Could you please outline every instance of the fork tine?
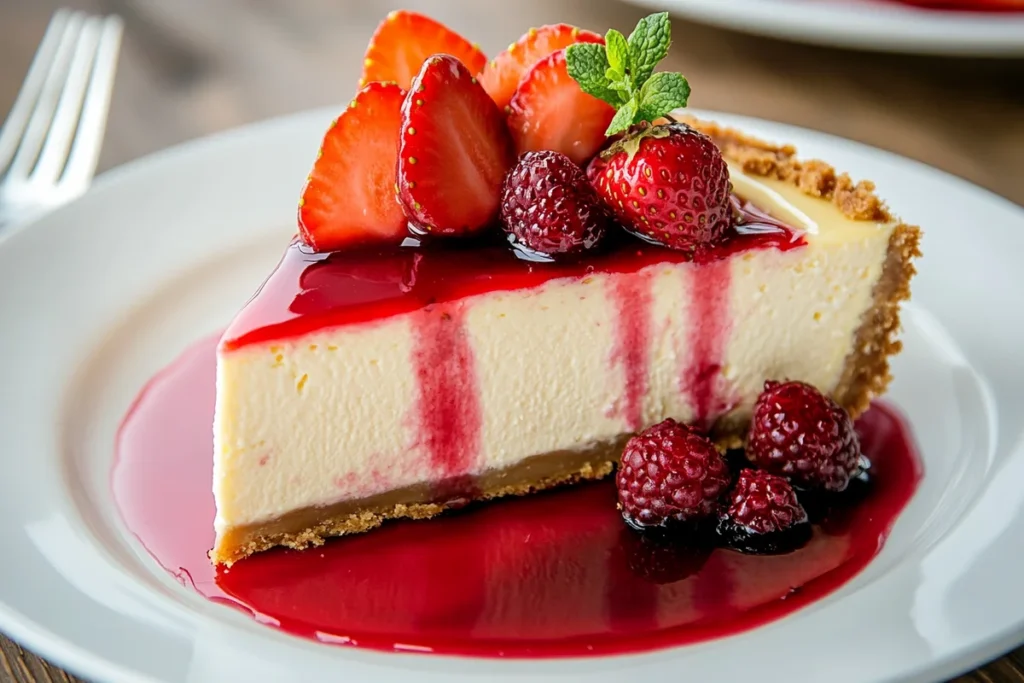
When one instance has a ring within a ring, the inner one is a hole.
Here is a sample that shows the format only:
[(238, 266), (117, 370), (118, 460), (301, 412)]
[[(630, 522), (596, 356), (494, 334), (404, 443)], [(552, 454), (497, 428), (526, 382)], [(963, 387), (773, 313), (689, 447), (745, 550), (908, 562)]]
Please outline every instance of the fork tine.
[(92, 67), (101, 28), (101, 20), (97, 17), (90, 17), (85, 23), (80, 34), (70, 65), (62, 92), (37, 163), (31, 175), (32, 182), (54, 184), (64, 168), (70, 146), (77, 127), (89, 77)]
[(53, 61), (70, 14), (67, 10), (58, 10), (51, 19), (41, 42), (34, 56), (28, 72), (21, 88), (0, 132), (0, 173), (7, 167), (16, 150), (31, 112), (37, 100), (47, 73)]
[(95, 170), (103, 140), (111, 94), (113, 89), (121, 39), (123, 31), (123, 22), (119, 16), (111, 15), (104, 20), (91, 76), (79, 124), (69, 157), (62, 182), (83, 187), (89, 182)]
[(69, 18), (62, 34), (53, 63), (45, 78), (39, 98), (36, 104), (8, 172), (10, 176), (26, 176), (35, 164), (39, 151), (48, 131), (70, 64), (71, 56), (77, 42), (84, 19), (83, 13), (77, 12)]

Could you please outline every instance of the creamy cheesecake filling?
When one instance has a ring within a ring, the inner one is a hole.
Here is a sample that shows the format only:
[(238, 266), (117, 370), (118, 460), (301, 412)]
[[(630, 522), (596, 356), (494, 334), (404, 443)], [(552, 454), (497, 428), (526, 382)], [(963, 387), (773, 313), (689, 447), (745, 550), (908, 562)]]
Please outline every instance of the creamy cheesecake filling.
[[(609, 471), (617, 455), (606, 447), (667, 416), (709, 426), (721, 443), (739, 444), (765, 378), (804, 380), (829, 392), (855, 414), (888, 382), (886, 357), (897, 348), (898, 304), (906, 295), (919, 233), (879, 210), (853, 221), (842, 197), (792, 182), (783, 168), (786, 155), (766, 149), (772, 168), (756, 176), (744, 173), (749, 161), (728, 153), (735, 191), (758, 208), (800, 231), (801, 239), (757, 248), (736, 248), (693, 263), (666, 249), (581, 272), (545, 265), (523, 272), (487, 270), (467, 278), (460, 293), (449, 288), (447, 268), (458, 267), (459, 254), (445, 254), (433, 271), (404, 263), (331, 269), (315, 255), (302, 256), (298, 296), (281, 268), (255, 297), (272, 315), (251, 304), (237, 317), (219, 349), (214, 481), (217, 504), (215, 561), (228, 562), (274, 544), (303, 547), (326, 536), (365, 530), (390, 517), (425, 517), (466, 499), (517, 493)], [(346, 301), (348, 276), (370, 289), (368, 303)], [(323, 303), (342, 298), (341, 314)], [(537, 479), (541, 461), (552, 472)], [(422, 297), (424, 277), (435, 281)]]

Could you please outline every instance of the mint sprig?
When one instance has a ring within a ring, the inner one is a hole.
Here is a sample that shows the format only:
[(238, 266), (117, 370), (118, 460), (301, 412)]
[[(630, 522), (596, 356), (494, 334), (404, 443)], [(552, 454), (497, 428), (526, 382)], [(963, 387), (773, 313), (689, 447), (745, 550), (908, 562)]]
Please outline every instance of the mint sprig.
[(583, 91), (614, 106), (618, 110), (605, 133), (610, 136), (626, 130), (634, 124), (644, 121), (652, 122), (676, 109), (686, 107), (691, 87), (681, 74), (670, 72), (654, 73), (655, 67), (668, 53), (671, 42), (671, 26), (667, 11), (642, 18), (627, 40), (619, 31), (612, 29), (607, 32), (604, 45), (593, 43), (579, 43), (571, 45), (566, 51), (568, 73), (580, 86)]
[[(609, 61), (604, 46), (596, 43), (578, 43), (572, 45), (567, 52), (567, 69), (571, 77), (578, 82), (583, 91), (608, 103), (617, 108), (623, 105), (628, 98), (610, 87), (610, 81), (606, 74), (610, 67)], [(574, 55), (570, 60), (569, 54)]]

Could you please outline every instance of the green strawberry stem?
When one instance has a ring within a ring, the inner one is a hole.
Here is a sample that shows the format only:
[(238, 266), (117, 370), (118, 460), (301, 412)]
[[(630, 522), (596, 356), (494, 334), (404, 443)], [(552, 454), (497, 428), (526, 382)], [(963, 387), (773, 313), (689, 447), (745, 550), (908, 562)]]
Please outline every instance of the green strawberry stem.
[(685, 77), (675, 72), (654, 72), (655, 66), (667, 55), (671, 42), (671, 26), (667, 11), (642, 18), (628, 38), (613, 28), (606, 33), (604, 45), (596, 43), (579, 43), (569, 46), (566, 51), (568, 72), (585, 92), (612, 105), (617, 111), (605, 134), (611, 136), (621, 132), (640, 122), (652, 122), (663, 117), (671, 119), (669, 113), (675, 109), (685, 107), (690, 93), (690, 87)]

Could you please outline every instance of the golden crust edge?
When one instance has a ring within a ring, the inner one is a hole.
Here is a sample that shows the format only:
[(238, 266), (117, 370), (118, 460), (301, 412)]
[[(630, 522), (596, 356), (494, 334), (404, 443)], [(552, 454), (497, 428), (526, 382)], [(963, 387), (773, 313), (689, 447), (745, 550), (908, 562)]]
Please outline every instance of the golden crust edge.
[(869, 180), (854, 181), (847, 173), (838, 173), (833, 166), (823, 161), (798, 159), (795, 146), (774, 144), (717, 123), (684, 116), (679, 119), (710, 137), (722, 151), (723, 155), (748, 174), (790, 183), (809, 196), (831, 201), (846, 217), (855, 220), (894, 224), (882, 274), (874, 289), (872, 306), (866, 311), (855, 335), (854, 349), (847, 358), (839, 383), (832, 395), (855, 419), (867, 409), (872, 400), (885, 392), (892, 379), (889, 360), (903, 348), (898, 336), (901, 330), (900, 309), (902, 303), (910, 299), (910, 282), (916, 273), (913, 261), (922, 255), (920, 247), (922, 232), (918, 226), (906, 224), (896, 218), (875, 191), (875, 184)]
[[(243, 536), (238, 540), (226, 539), (208, 553), (214, 564), (228, 567), (250, 555), (278, 546), (299, 550), (323, 545), (329, 538), (361, 533), (375, 528), (390, 520), (403, 519), (427, 519), (464, 505), (466, 499), (456, 498), (451, 501), (388, 505), (375, 509), (369, 508), (358, 512), (329, 516), (316, 525), (308, 527), (299, 532), (285, 532), (263, 533), (259, 526), (249, 529), (234, 530), (234, 534)], [(574, 471), (543, 478), (535, 482), (496, 486), (473, 496), (474, 503), (510, 496), (522, 496), (557, 487), (606, 477), (614, 470), (615, 462), (608, 460), (600, 462), (587, 463)]]
[(898, 223), (890, 237), (888, 251), (882, 275), (875, 287), (873, 305), (864, 315), (855, 337), (854, 349), (848, 357), (839, 384), (834, 393), (836, 399), (855, 419), (866, 410), (873, 399), (884, 394), (892, 380), (889, 360), (902, 350), (900, 312), (901, 304), (910, 298), (910, 282), (916, 271), (912, 261), (921, 255), (920, 246), (921, 231), (918, 227)]
[(817, 159), (798, 159), (796, 147), (789, 145), (779, 145), (756, 138), (738, 130), (690, 117), (682, 117), (680, 120), (695, 128), (711, 138), (722, 152), (724, 157), (738, 166), (747, 174), (779, 180), (793, 185), (809, 196), (831, 201), (847, 218), (859, 221), (873, 221), (882, 223), (897, 222), (885, 203), (875, 192), (875, 184), (869, 180), (854, 181), (847, 173), (840, 173), (828, 163)]

